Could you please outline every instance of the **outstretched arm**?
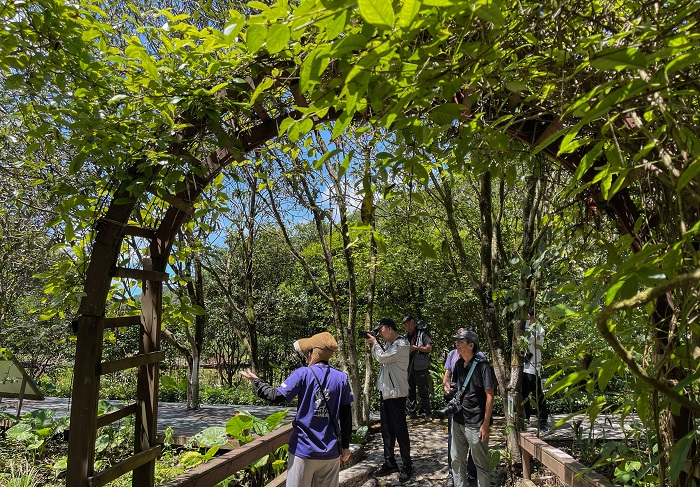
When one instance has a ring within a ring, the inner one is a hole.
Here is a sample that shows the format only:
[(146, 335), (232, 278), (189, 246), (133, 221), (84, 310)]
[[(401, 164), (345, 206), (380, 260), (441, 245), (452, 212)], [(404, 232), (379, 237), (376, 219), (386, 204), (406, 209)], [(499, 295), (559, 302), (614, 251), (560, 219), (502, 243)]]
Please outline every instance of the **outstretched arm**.
[(252, 382), (253, 387), (258, 397), (269, 401), (275, 404), (280, 404), (286, 402), (286, 397), (275, 388), (264, 382), (251, 372), (246, 370), (239, 372), (243, 377)]

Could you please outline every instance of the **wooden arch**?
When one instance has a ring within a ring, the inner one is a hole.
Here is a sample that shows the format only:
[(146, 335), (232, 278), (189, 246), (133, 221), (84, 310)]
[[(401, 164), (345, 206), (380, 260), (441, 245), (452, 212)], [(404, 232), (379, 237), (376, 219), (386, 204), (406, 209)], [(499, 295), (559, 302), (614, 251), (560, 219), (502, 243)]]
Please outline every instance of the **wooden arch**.
[[(233, 133), (223, 131), (218, 135), (221, 148), (200, 161), (178, 148), (170, 149), (173, 153), (192, 161), (178, 193), (160, 197), (168, 207), (156, 228), (145, 228), (132, 224), (132, 215), (149, 190), (146, 184), (142, 194), (132, 194), (133, 181), (154, 181), (158, 170), (133, 170), (129, 179), (121, 181), (104, 216), (99, 222), (87, 272), (83, 296), (74, 328), (77, 338), (68, 456), (67, 486), (75, 487), (100, 486), (133, 470), (133, 487), (150, 487), (154, 485), (155, 462), (161, 451), (156, 441), (159, 364), (165, 357), (160, 347), (163, 283), (168, 277), (166, 266), (176, 234), (193, 213), (194, 204), (207, 186), (229, 164), (278, 135), (281, 122), (288, 117), (301, 117), (294, 107), (273, 118), (265, 110), (260, 103), (253, 106), (258, 122), (251, 128)], [(94, 465), (97, 428), (132, 414), (136, 417), (134, 455), (109, 469), (96, 473)], [(501, 128), (505, 133), (529, 146), (535, 147), (565, 126), (558, 115), (519, 104), (508, 111), (518, 115), (520, 122)], [(100, 379), (101, 375), (138, 366), (136, 402), (116, 411), (97, 418)], [(143, 280), (141, 316), (106, 317), (108, 293), (113, 278), (129, 278)], [(103, 330), (125, 326), (140, 326), (140, 354), (122, 360), (102, 362)], [(150, 253), (139, 269), (117, 267), (123, 239), (128, 235), (150, 240)], [(631, 234), (638, 213), (624, 189), (606, 204), (615, 215), (623, 231)], [(543, 153), (574, 172), (589, 148), (584, 148), (563, 158), (557, 155), (559, 142), (548, 145)], [(308, 106), (299, 91), (297, 79), (286, 86), (285, 100), (293, 99), (298, 107)], [(182, 141), (200, 135), (198, 128), (181, 135)], [(326, 118), (317, 122), (334, 120), (340, 115), (331, 111)], [(594, 173), (592, 168), (582, 179), (589, 182)], [(469, 116), (469, 107), (464, 107), (465, 118)], [(253, 89), (256, 83), (248, 79)]]

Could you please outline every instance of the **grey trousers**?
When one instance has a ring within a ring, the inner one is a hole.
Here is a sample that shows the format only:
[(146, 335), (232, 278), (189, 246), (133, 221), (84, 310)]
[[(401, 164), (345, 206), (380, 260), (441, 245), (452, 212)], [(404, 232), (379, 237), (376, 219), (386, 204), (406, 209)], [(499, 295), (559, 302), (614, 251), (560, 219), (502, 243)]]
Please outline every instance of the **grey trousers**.
[(455, 487), (467, 487), (467, 458), (470, 448), (474, 463), (477, 469), (477, 481), (478, 487), (490, 487), (490, 479), (489, 456), (488, 441), (482, 443), (479, 438), (479, 429), (459, 424), (453, 421), (452, 426), (452, 434), (451, 451), (453, 475), (454, 483)]
[(287, 487), (339, 487), (340, 458), (327, 460), (309, 459), (301, 458), (289, 453), (288, 464), (288, 468), (286, 484)]

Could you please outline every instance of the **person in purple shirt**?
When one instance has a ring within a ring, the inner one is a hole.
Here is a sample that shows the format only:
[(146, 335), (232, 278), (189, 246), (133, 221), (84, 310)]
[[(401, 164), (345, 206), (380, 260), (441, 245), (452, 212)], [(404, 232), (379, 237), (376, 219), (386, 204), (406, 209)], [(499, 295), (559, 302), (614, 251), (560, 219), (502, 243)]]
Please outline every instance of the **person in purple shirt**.
[(346, 374), (330, 366), (328, 362), (338, 346), (333, 336), (326, 331), (308, 338), (301, 339), (294, 343), (295, 349), (307, 360), (308, 366), (297, 369), (277, 388), (271, 387), (249, 371), (242, 371), (241, 375), (252, 382), (258, 396), (277, 404), (291, 401), (298, 396), (298, 406), (296, 416), (293, 422), (294, 428), (290, 437), (287, 482), (287, 487), (338, 487), (340, 463), (348, 460), (350, 455), (349, 444), (352, 430), (351, 405), (354, 399)]

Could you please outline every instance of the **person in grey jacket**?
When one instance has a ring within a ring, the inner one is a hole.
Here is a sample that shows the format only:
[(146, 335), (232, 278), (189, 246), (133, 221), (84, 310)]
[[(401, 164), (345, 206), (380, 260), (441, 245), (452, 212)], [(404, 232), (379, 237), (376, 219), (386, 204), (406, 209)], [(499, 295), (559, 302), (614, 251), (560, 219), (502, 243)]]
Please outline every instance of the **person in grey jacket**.
[(395, 322), (390, 318), (382, 318), (373, 330), (380, 335), (387, 345), (383, 349), (374, 336), (368, 335), (367, 341), (371, 348), (372, 355), (381, 365), (380, 371), (377, 383), (381, 398), (380, 407), (380, 417), (381, 429), (384, 451), (384, 464), (376, 471), (376, 476), (384, 476), (399, 471), (394, 452), (395, 445), (398, 440), (402, 467), (398, 480), (403, 483), (409, 480), (413, 473), (412, 463), (410, 453), (410, 443), (406, 418), (406, 400), (409, 390), (408, 380), (409, 344), (405, 337), (399, 335)]

